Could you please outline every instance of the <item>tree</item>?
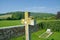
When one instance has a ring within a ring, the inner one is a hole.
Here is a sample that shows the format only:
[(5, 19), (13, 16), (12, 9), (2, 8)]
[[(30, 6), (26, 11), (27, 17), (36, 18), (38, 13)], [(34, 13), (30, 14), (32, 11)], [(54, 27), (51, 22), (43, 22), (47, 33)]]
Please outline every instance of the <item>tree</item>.
[(10, 16), (9, 18), (8, 16), (7, 20), (11, 20)]
[(57, 19), (60, 19), (60, 12), (57, 12)]
[(16, 20), (24, 18), (24, 13), (22, 12), (14, 12), (16, 13), (12, 14), (12, 19), (16, 19)]

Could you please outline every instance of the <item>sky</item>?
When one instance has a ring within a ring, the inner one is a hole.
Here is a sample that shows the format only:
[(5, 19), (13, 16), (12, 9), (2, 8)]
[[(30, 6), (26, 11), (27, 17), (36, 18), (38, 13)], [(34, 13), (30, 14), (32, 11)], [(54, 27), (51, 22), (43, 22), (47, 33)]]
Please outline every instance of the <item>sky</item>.
[(0, 13), (12, 12), (17, 11), (23, 11), (36, 12), (42, 12), (45, 13), (43, 12), (48, 13), (58, 13), (56, 12), (60, 11), (60, 0), (0, 0)]

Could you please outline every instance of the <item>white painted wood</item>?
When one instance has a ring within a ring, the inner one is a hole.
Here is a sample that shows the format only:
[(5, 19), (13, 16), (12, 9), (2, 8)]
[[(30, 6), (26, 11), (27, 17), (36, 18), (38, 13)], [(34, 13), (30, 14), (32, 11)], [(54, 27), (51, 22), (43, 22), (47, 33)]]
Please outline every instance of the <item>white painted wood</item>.
[(34, 25), (34, 20), (31, 20), (31, 21), (30, 25)]

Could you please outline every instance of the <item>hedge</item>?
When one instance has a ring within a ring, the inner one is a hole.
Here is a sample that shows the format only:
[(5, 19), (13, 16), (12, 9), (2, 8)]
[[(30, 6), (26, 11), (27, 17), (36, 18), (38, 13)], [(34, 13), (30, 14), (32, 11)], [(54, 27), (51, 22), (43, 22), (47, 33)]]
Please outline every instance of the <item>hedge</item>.
[(39, 23), (40, 29), (47, 29), (48, 28), (52, 30), (53, 31), (58, 31), (59, 33), (60, 29), (60, 21), (47, 21)]

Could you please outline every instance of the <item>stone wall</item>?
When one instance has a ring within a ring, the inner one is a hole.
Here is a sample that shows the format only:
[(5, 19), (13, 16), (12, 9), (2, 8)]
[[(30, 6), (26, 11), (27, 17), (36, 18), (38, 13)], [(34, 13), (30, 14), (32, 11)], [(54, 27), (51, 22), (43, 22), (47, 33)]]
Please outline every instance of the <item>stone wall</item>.
[[(10, 28), (3, 28), (1, 29), (0, 27), (0, 40), (9, 40), (11, 38), (21, 36), (25, 34), (25, 27), (23, 26), (16, 27), (18, 26)], [(29, 28), (31, 29), (29, 29), (31, 33), (39, 30), (39, 29), (38, 25), (34, 25), (34, 26), (29, 25)]]

